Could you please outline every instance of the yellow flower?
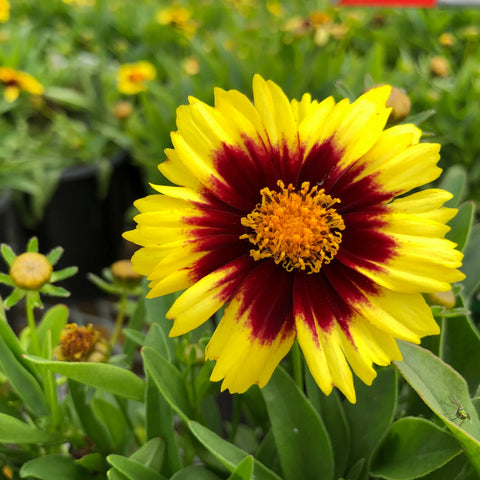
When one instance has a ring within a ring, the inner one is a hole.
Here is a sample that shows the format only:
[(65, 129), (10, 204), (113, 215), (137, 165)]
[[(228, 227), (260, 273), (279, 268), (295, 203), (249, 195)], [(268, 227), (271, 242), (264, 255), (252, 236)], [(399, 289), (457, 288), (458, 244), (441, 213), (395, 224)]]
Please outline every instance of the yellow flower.
[(200, 63), (198, 59), (198, 58), (191, 56), (186, 58), (182, 61), (182, 66), (183, 70), (186, 74), (191, 76), (196, 75), (199, 73), (200, 69)]
[(16, 100), (22, 90), (34, 95), (39, 95), (43, 94), (44, 88), (34, 77), (27, 73), (19, 71), (9, 67), (0, 67), (0, 80), (4, 85), (5, 89), (4, 94), (5, 98), (8, 102), (12, 102)]
[(154, 66), (150, 63), (146, 61), (140, 61), (136, 63), (125, 64), (120, 67), (117, 78), (118, 80), (118, 90), (122, 93), (129, 95), (133, 95), (146, 90), (147, 89), (146, 82), (153, 80), (156, 76), (156, 71)]
[(83, 6), (87, 6), (91, 7), (95, 5), (95, 0), (62, 0), (64, 3), (72, 5)]
[(171, 7), (159, 10), (156, 15), (157, 21), (162, 25), (170, 25), (190, 36), (194, 34), (197, 28), (197, 24), (191, 19), (192, 13), (189, 9), (183, 7), (175, 6), (171, 6)]
[(133, 268), (150, 280), (148, 297), (154, 297), (185, 289), (166, 314), (174, 321), (170, 336), (182, 335), (199, 326), (225, 305), (224, 314), (206, 349), (206, 358), (217, 362), (210, 378), (233, 392), (245, 392), (253, 383), (263, 387), (297, 338), (313, 377), (327, 395), (336, 385), (352, 403), (356, 399), (351, 368), (368, 385), (377, 376), (372, 364), (383, 365), (402, 358), (395, 339), (419, 343), (422, 336), (440, 333), (439, 329), (421, 292), (448, 291), (451, 283), (465, 278), (458, 270), (463, 256), (444, 236), (456, 211), (442, 206), (452, 195), (441, 189), (417, 190), (439, 177), (439, 144), (420, 143), (421, 131), (411, 123), (384, 129), (391, 110), (385, 106), (391, 90), (388, 85), (370, 90), (351, 103), (346, 98), (337, 103), (330, 97), (318, 103), (309, 94), (291, 102), (277, 85), (256, 75), (253, 81), (253, 103), (239, 92), (216, 89), (214, 107), (193, 98), (177, 110), (177, 130), (171, 134), (174, 149), (166, 149), (167, 160), (158, 168), (174, 186), (154, 185), (158, 193), (137, 201), (137, 229), (124, 233), (125, 238), (142, 246), (132, 257)]
[(10, 4), (8, 0), (0, 0), (0, 23), (3, 23), (8, 21), (9, 20), (10, 12)]

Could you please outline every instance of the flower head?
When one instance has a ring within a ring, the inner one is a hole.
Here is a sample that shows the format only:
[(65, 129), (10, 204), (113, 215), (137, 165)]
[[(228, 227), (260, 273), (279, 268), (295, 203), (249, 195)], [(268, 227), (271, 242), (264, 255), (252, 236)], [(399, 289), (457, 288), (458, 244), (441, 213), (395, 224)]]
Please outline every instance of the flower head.
[(156, 13), (156, 20), (162, 25), (170, 25), (184, 33), (189, 37), (193, 35), (197, 28), (197, 24), (192, 19), (192, 13), (189, 9), (175, 5), (161, 9)]
[(60, 344), (55, 350), (57, 360), (62, 361), (75, 362), (79, 361), (96, 362), (100, 362), (104, 361), (108, 358), (109, 352), (108, 343), (103, 340), (99, 331), (90, 324), (86, 327), (73, 323), (65, 325), (61, 333)]
[(8, 0), (0, 0), (0, 23), (3, 23), (8, 21), (10, 16), (10, 4)]
[(175, 186), (154, 186), (159, 193), (137, 200), (137, 229), (124, 233), (125, 238), (142, 246), (132, 257), (134, 270), (150, 279), (148, 298), (184, 289), (166, 315), (174, 321), (170, 336), (181, 335), (195, 328), (226, 304), (223, 316), (206, 349), (206, 358), (217, 361), (210, 380), (223, 380), (222, 388), (241, 393), (254, 384), (263, 387), (297, 338), (316, 383), (327, 395), (336, 385), (352, 403), (356, 400), (351, 369), (368, 385), (377, 376), (372, 364), (385, 365), (401, 357), (395, 338), (420, 343), (420, 338), (440, 331), (421, 292), (446, 291), (464, 276), (458, 270), (463, 255), (444, 236), (456, 211), (442, 206), (452, 194), (436, 188), (404, 194), (438, 178), (439, 144), (419, 143), (421, 131), (413, 125), (400, 125), (384, 129), (391, 110), (385, 106), (391, 87), (384, 86), (368, 91), (351, 104), (346, 98), (337, 103), (331, 97), (317, 103), (308, 93), (299, 100), (289, 101), (279, 86), (256, 75), (253, 81), (253, 103), (239, 92), (216, 89), (214, 108), (194, 98), (177, 110), (177, 131), (172, 133), (173, 149), (166, 149), (168, 160), (158, 168)]
[(10, 308), (27, 295), (34, 306), (41, 307), (40, 293), (55, 296), (66, 297), (70, 295), (68, 291), (61, 287), (54, 286), (53, 283), (67, 278), (73, 275), (77, 272), (77, 267), (68, 267), (57, 271), (53, 271), (53, 267), (60, 258), (63, 252), (63, 248), (59, 247), (54, 249), (46, 255), (38, 253), (38, 242), (34, 236), (29, 242), (27, 246), (27, 251), (17, 256), (11, 248), (5, 244), (1, 244), (1, 254), (9, 267), (9, 274), (0, 273), (0, 282), (5, 284), (14, 288), (13, 292), (5, 299), (5, 308)]
[(19, 71), (9, 67), (0, 67), (0, 82), (5, 86), (4, 95), (5, 99), (9, 102), (15, 101), (19, 95), (20, 91), (24, 91), (33, 95), (39, 95), (43, 94), (44, 88), (34, 77), (27, 73)]
[(154, 66), (150, 63), (146, 61), (141, 61), (134, 63), (121, 65), (117, 75), (118, 83), (118, 90), (122, 93), (129, 95), (133, 95), (141, 92), (147, 90), (147, 83), (156, 77), (156, 71)]

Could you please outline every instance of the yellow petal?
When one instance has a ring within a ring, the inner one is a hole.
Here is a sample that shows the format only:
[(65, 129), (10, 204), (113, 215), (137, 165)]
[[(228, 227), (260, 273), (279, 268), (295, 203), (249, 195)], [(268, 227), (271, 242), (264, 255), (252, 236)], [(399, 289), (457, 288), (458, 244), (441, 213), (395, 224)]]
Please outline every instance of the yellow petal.
[(290, 349), (295, 337), (294, 331), (289, 332), (284, 328), (271, 343), (262, 343), (252, 336), (247, 324), (248, 311), (242, 315), (239, 312), (241, 305), (237, 300), (232, 300), (225, 310), (225, 314), (213, 335), (206, 349), (206, 358), (210, 360), (216, 360), (216, 364), (211, 376), (211, 381), (219, 381), (223, 379), (221, 390), (227, 389), (232, 393), (244, 393), (251, 385), (256, 384), (262, 387), (267, 383), (281, 359), (287, 354)]

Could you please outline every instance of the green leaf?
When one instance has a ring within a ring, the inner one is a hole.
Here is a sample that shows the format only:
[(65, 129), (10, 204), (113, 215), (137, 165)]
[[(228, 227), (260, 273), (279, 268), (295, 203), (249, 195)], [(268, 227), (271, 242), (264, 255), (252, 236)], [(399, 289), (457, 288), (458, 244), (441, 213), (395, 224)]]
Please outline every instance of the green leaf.
[(480, 250), (478, 246), (480, 243), (480, 224), (477, 224), (472, 227), (469, 240), (464, 250), (464, 257), (462, 266), (460, 269), (467, 277), (462, 281), (463, 293), (464, 297), (468, 303), (470, 299), (480, 286)]
[[(403, 357), (403, 361), (394, 361), (395, 365), (402, 375), (434, 413), (438, 415), (456, 438), (464, 447), (465, 451), (476, 471), (480, 473), (480, 422), (475, 409), (470, 399), (466, 382), (454, 369), (427, 350), (403, 341), (398, 341)], [(456, 417), (457, 406), (453, 404), (451, 399), (457, 399), (465, 409), (471, 417), (471, 421), (464, 421), (461, 426), (459, 421)]]
[[(262, 391), (266, 404), (285, 479), (289, 480), (304, 479), (328, 479), (333, 478), (333, 455), (331, 443), (323, 423), (318, 414), (303, 394), (298, 388), (293, 380), (281, 367), (277, 367), (271, 379)], [(322, 455), (318, 455), (318, 451), (322, 451)]]
[(177, 412), (183, 420), (187, 422), (192, 415), (192, 409), (182, 374), (176, 368), (176, 367), (167, 360), (159, 353), (150, 347), (146, 347), (142, 350), (142, 354), (146, 370), (151, 374), (154, 381), (160, 391), (173, 410)]
[(446, 170), (442, 176), (442, 180), (439, 185), (439, 188), (445, 189), (453, 194), (453, 198), (446, 202), (444, 206), (456, 208), (461, 201), (465, 189), (466, 181), (466, 172), (463, 166), (457, 165), (453, 165)]
[(47, 99), (64, 106), (71, 108), (75, 108), (79, 110), (87, 110), (89, 106), (88, 98), (84, 95), (73, 89), (62, 87), (50, 86), (45, 90), (44, 95)]
[(160, 392), (155, 383), (150, 372), (147, 369), (146, 374), (145, 407), (145, 422), (147, 439), (153, 440), (157, 437), (161, 437), (165, 443), (165, 462), (161, 471), (166, 475), (170, 475), (180, 469), (182, 465), (179, 453), (179, 450), (175, 436), (174, 419), (172, 409)]
[(44, 393), (35, 377), (23, 366), (8, 347), (4, 340), (0, 335), (0, 369), (9, 381), (12, 387), (25, 404), (27, 408), (37, 415), (47, 415), (49, 410), (47, 402)]
[(350, 446), (350, 433), (349, 428), (342, 403), (339, 398), (337, 391), (333, 390), (328, 396), (321, 391), (307, 368), (306, 375), (306, 385), (307, 395), (312, 405), (318, 412), (324, 423), (330, 438), (334, 455), (335, 463), (335, 478), (340, 478), (345, 470), (349, 456)]
[(33, 426), (29, 425), (18, 419), (2, 413), (0, 413), (0, 443), (9, 444), (47, 443), (55, 440), (56, 437)]
[(124, 369), (113, 365), (101, 363), (50, 361), (31, 355), (25, 355), (26, 358), (36, 364), (44, 365), (54, 372), (72, 379), (76, 381), (108, 392), (123, 397), (139, 401), (143, 400), (145, 384), (143, 380), (130, 371)]
[(145, 334), (144, 334), (137, 330), (128, 328), (123, 328), (123, 332), (127, 338), (133, 342), (135, 344), (139, 346), (143, 346), (145, 342)]
[(38, 238), (34, 236), (30, 238), (27, 244), (26, 251), (29, 252), (33, 252), (38, 253)]
[(135, 452), (129, 457), (147, 467), (151, 468), (156, 471), (161, 471), (165, 455), (165, 441), (161, 438), (152, 438), (144, 444)]
[(95, 443), (97, 450), (104, 452), (111, 452), (112, 448), (111, 444), (112, 442), (107, 429), (95, 413), (86, 394), (87, 386), (70, 379), (68, 381), (69, 393), (79, 421), (86, 435)]
[(249, 480), (252, 478), (254, 465), (254, 461), (253, 456), (249, 455), (242, 460), (237, 466), (232, 473), (228, 478), (228, 480)]
[(43, 480), (84, 480), (91, 477), (90, 476), (89, 472), (76, 463), (73, 458), (58, 454), (53, 454), (36, 458), (25, 463), (20, 470), (20, 475), (22, 478), (31, 477)]
[(68, 320), (69, 310), (67, 306), (58, 304), (52, 307), (46, 312), (37, 327), (37, 333), (40, 345), (42, 346), (46, 339), (47, 332), (51, 331), (51, 337), (52, 345), (56, 346), (59, 342), (61, 332)]
[(152, 348), (165, 358), (169, 362), (171, 362), (173, 357), (171, 355), (168, 345), (167, 338), (161, 326), (157, 323), (152, 323), (146, 336), (145, 341), (145, 346)]
[(475, 205), (473, 201), (463, 203), (459, 208), (456, 215), (448, 224), (452, 229), (446, 233), (446, 238), (457, 244), (457, 250), (463, 251), (468, 241), (474, 217)]
[(26, 293), (26, 291), (18, 288), (15, 288), (9, 296), (5, 299), (4, 303), (5, 307), (7, 310), (14, 306), (21, 300), (25, 297)]
[(5, 261), (8, 265), (10, 267), (17, 256), (13, 250), (8, 244), (2, 243), (0, 247), (0, 251)]
[(397, 401), (397, 383), (394, 368), (382, 368), (370, 387), (357, 379), (355, 379), (355, 388), (357, 395), (357, 400), (356, 404), (345, 403), (344, 407), (346, 416), (350, 427), (351, 436), (349, 465), (352, 465), (362, 459), (366, 460), (364, 466), (368, 470), (371, 456), (393, 420)]
[(49, 263), (53, 266), (56, 264), (62, 255), (64, 251), (65, 250), (61, 247), (60, 246), (53, 248), (46, 256), (46, 257)]
[(422, 418), (406, 417), (398, 420), (392, 424), (375, 455), (372, 461), (370, 474), (391, 480), (412, 480), (423, 476), (443, 466), (454, 457), (462, 452), (462, 448), (458, 441), (449, 433), (432, 423)]
[[(188, 426), (190, 430), (197, 439), (232, 473), (240, 462), (249, 455), (244, 451), (225, 440), (204, 426), (194, 421), (189, 421)], [(257, 480), (280, 480), (282, 479), (254, 458), (254, 478)]]
[(50, 282), (56, 282), (61, 281), (70, 277), (74, 275), (78, 272), (78, 267), (74, 266), (70, 266), (72, 267), (67, 267), (57, 271), (52, 272), (51, 279), (50, 277)]
[(175, 473), (169, 480), (221, 480), (221, 477), (218, 476), (204, 467), (198, 466), (189, 466)]
[[(473, 395), (478, 385), (480, 385), (480, 335), (470, 316), (465, 314), (449, 318), (444, 318), (442, 327), (440, 347), (440, 357), (448, 364), (463, 376), (469, 386), (470, 395)], [(463, 307), (463, 299), (457, 296), (457, 300)]]
[(62, 287), (57, 286), (50, 284), (45, 284), (42, 288), (41, 286), (40, 292), (46, 294), (46, 295), (55, 296), (63, 298), (69, 297), (71, 295), (69, 291)]
[(121, 410), (110, 402), (103, 398), (95, 397), (90, 402), (94, 411), (103, 425), (106, 427), (112, 440), (112, 449), (118, 451), (125, 440), (125, 438), (127, 431), (127, 425), (125, 417)]
[(113, 467), (130, 480), (136, 480), (140, 479), (145, 480), (167, 480), (164, 476), (159, 473), (135, 460), (120, 455), (112, 454), (107, 456), (107, 460)]

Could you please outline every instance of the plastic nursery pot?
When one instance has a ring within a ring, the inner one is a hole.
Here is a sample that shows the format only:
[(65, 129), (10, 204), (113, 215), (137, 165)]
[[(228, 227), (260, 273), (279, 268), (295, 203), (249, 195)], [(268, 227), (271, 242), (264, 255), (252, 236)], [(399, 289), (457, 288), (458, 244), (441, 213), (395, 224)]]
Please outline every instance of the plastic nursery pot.
[(80, 269), (76, 275), (58, 283), (71, 292), (71, 302), (98, 297), (102, 292), (86, 278), (88, 272), (100, 274), (101, 270), (125, 255), (125, 244), (121, 236), (122, 232), (126, 230), (126, 212), (134, 200), (145, 193), (140, 171), (131, 163), (129, 153), (123, 152), (111, 159), (112, 170), (106, 195), (99, 197), (98, 167), (91, 165), (69, 168), (62, 173), (58, 186), (52, 198), (46, 207), (42, 221), (33, 228), (30, 233), (38, 237), (40, 250), (46, 252), (57, 246), (64, 247), (64, 252), (55, 270), (68, 266), (76, 266)]
[[(16, 251), (21, 251), (25, 245), (26, 238), (14, 206), (11, 191), (7, 189), (0, 190), (0, 243), (7, 243)], [(0, 295), (4, 298), (10, 294), (12, 289), (0, 284)], [(6, 271), (7, 267), (6, 265), (2, 265), (1, 271)]]

